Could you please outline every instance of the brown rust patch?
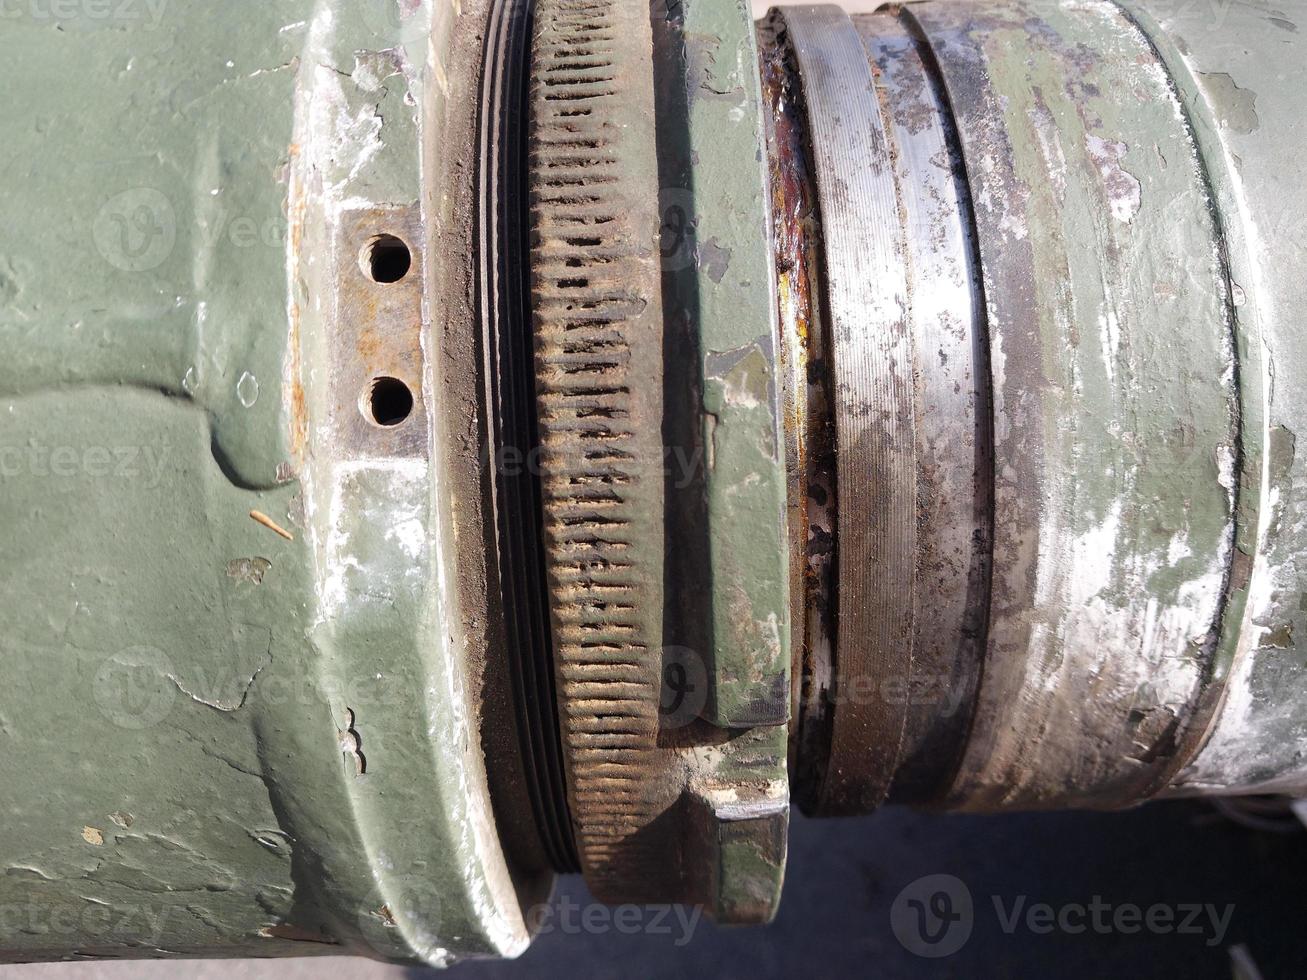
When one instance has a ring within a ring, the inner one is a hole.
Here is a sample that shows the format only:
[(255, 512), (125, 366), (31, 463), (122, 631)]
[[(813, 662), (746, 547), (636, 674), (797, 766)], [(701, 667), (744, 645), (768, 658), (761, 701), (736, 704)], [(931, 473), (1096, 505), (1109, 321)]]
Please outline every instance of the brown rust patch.
[(288, 234), (287, 238), (289, 251), (287, 258), (289, 273), (287, 287), (291, 296), (288, 308), (288, 320), (286, 394), (288, 414), (290, 457), (300, 466), (306, 457), (309, 425), (302, 374), (302, 308), (294, 292), (300, 288), (299, 273), (307, 211), (307, 205), (299, 170), (300, 146), (296, 141), (289, 145), (286, 171), (289, 175), (287, 205)]
[(760, 67), (768, 143), (773, 236), (781, 343), (779, 353), (788, 488), (787, 519), (790, 541), (792, 677), (792, 744), (797, 757), (823, 767), (828, 749), (827, 695), (817, 679), (830, 674), (830, 643), (813, 643), (816, 638), (833, 636), (834, 516), (834, 431), (830, 423), (827, 358), (820, 315), (820, 224), (817, 193), (810, 162), (805, 108), (796, 66), (783, 19), (774, 15), (759, 26)]

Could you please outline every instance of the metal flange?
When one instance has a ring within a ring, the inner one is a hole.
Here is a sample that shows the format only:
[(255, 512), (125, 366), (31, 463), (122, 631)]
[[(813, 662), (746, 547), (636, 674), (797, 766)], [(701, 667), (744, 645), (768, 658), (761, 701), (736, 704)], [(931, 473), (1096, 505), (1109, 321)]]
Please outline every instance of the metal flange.
[(704, 0), (659, 10), (594, 0), (546, 0), (536, 7), (531, 102), (532, 293), (543, 512), (561, 732), (578, 853), (592, 890), (612, 902), (656, 898), (702, 904), (721, 920), (753, 921), (771, 918), (779, 898), (788, 810), (786, 768), (789, 674), (785, 472), (778, 403), (775, 282), (768, 232), (765, 134), (754, 30), (748, 12), (734, 4)]

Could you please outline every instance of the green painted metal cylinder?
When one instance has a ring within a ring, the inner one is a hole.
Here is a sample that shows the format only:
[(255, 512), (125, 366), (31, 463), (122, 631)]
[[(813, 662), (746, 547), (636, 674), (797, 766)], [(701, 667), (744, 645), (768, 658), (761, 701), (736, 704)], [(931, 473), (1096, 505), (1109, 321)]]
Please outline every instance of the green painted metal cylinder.
[(1127, 805), (1160, 795), (1307, 790), (1306, 670), (1296, 652), (1306, 613), (1302, 366), (1307, 363), (1307, 152), (1303, 0), (1237, 5), (929, 0), (852, 16), (824, 6), (777, 12), (758, 28), (734, 0), (636, 4), (623, 0), (299, 0), (214, 4), (0, 4), (6, 97), (0, 111), (0, 750), (0, 957), (359, 954), (430, 963), (521, 952), (555, 873), (583, 867), (608, 897), (697, 902), (722, 921), (766, 921), (779, 901), (791, 791), (816, 812), (860, 812), (887, 800), (961, 809)]
[(471, 350), (469, 300), (447, 253), (471, 254), (462, 145), (472, 146), (483, 10), (479, 4), (293, 3), (81, 5), (55, 20), (34, 7), (4, 21), (5, 103), (0, 113), (8, 172), (0, 205), (0, 296), (5, 355), (0, 374), (0, 452), (4, 452), (0, 685), (4, 842), (0, 846), (0, 908), (35, 911), (6, 921), (0, 944), (5, 959), (174, 954), (269, 955), (351, 952), (440, 963), (454, 953), (515, 954), (527, 933), (491, 812), (479, 727), (479, 686), (490, 624), (480, 569), (455, 559), (457, 538), (479, 533), (464, 455), (477, 441), (470, 394), (449, 384)]

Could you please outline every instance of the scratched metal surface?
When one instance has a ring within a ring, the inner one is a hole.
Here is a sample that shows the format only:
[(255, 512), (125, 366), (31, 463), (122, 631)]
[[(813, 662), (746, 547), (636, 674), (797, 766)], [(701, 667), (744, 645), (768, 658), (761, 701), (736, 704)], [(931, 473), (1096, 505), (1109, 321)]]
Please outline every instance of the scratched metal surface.
[(970, 5), (928, 2), (905, 9), (927, 34), (954, 107), (975, 208), (993, 384), (994, 549), (987, 660), (969, 744), (954, 791), (956, 802), (974, 808), (1100, 805), (1136, 799), (1200, 721), (1195, 712), (1210, 681), (1225, 601), (1235, 521), (1232, 471), (1239, 441), (1230, 302), (1199, 155), (1166, 72), (1147, 40), (1111, 2)]
[[(831, 352), (832, 417), (839, 447), (836, 464), (839, 607), (836, 642), (838, 680), (905, 676), (911, 659), (916, 580), (917, 506), (915, 407), (911, 391), (915, 360), (899, 205), (885, 129), (866, 50), (848, 16), (835, 6), (797, 7), (785, 14), (807, 103), (815, 177), (820, 193)], [(815, 805), (830, 815), (864, 812), (884, 800), (897, 760), (907, 715), (903, 699), (846, 700), (833, 711), (830, 764)]]
[(1223, 700), (1212, 708), (1209, 736), (1196, 760), (1175, 779), (1181, 791), (1201, 791), (1220, 786), (1253, 787), (1299, 792), (1307, 785), (1307, 724), (1299, 710), (1307, 694), (1307, 670), (1295, 644), (1307, 626), (1307, 586), (1301, 556), (1307, 552), (1307, 463), (1297, 442), (1307, 423), (1307, 405), (1300, 381), (1307, 351), (1302, 315), (1307, 291), (1307, 126), (1292, 100), (1307, 82), (1307, 4), (1297, 1), (1177, 6), (1125, 3), (1158, 45), (1188, 106), (1196, 138), (1203, 147), (1225, 237), (1238, 326), (1244, 464), (1239, 486), (1241, 529), (1235, 544), (1243, 571), (1243, 591), (1219, 664), (1227, 685)]

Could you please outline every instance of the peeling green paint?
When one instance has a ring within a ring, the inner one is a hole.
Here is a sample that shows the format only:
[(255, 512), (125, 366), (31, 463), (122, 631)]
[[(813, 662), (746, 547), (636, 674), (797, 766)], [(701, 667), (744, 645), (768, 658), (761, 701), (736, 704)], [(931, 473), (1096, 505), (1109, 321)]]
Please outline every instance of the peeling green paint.
[[(0, 367), (0, 582), (10, 600), (0, 612), (0, 777), (7, 828), (0, 861), (0, 946), (17, 959), (84, 955), (305, 955), (343, 951), (440, 963), (461, 952), (517, 953), (527, 938), (491, 824), (459, 639), (450, 636), (448, 500), (421, 463), (349, 459), (370, 449), (324, 440), (332, 375), (315, 332), (335, 314), (331, 226), (354, 208), (408, 206), (441, 193), (423, 183), (423, 135), (451, 90), (427, 58), (449, 57), (457, 18), (449, 4), (420, 3), (395, 21), (363, 0), (301, 0), (232, 11), (218, 5), (164, 5), (156, 22), (96, 31), (32, 17), (6, 20), (9, 95), (0, 111), (10, 179), (0, 191), (0, 327), (9, 355)], [(365, 772), (341, 749), (341, 724), (355, 735)], [(288, 532), (290, 541), (249, 518), (255, 510)]]

